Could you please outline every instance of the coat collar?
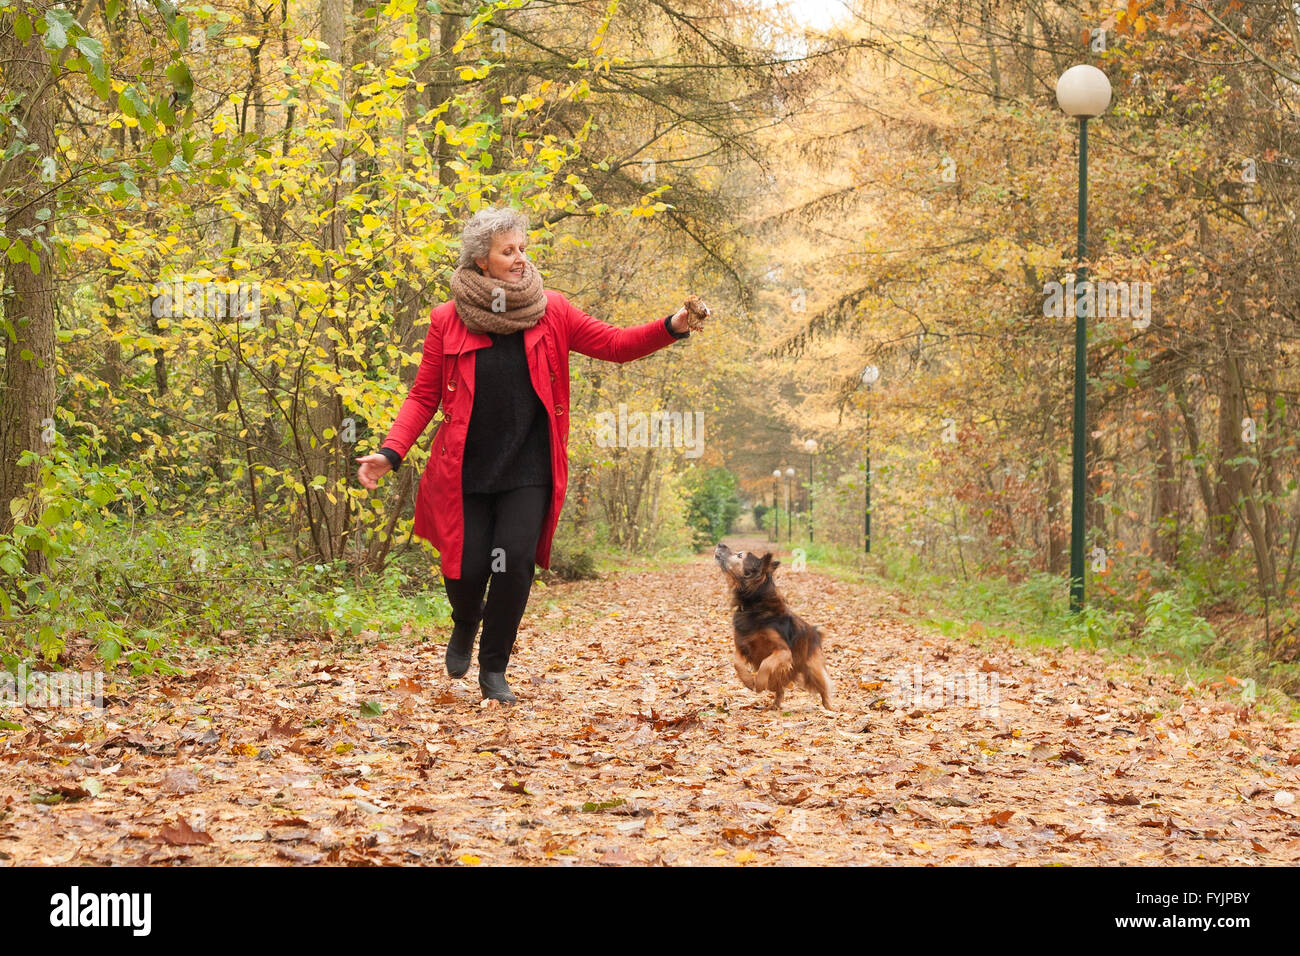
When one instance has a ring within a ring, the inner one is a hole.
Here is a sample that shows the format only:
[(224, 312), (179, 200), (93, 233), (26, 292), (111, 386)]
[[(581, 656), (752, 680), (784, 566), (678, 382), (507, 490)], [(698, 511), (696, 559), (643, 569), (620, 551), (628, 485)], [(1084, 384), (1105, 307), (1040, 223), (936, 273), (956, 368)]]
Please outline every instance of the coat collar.
[[(450, 314), (450, 321), (443, 337), (443, 354), (459, 354), (492, 345), (488, 334), (473, 332), (459, 318), (453, 301), (446, 303)], [(524, 346), (526, 352), (534, 348), (545, 333), (546, 317), (545, 313), (533, 327), (524, 330)]]

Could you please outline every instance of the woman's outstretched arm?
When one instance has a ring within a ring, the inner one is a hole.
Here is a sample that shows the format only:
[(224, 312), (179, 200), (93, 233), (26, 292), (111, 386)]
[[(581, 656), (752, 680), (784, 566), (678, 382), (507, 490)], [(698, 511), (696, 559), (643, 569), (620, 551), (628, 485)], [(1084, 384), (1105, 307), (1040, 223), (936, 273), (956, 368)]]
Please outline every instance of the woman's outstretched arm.
[(672, 331), (671, 322), (683, 313), (684, 309), (668, 317), (625, 329), (597, 320), (564, 298), (565, 314), (569, 324), (569, 346), (571, 350), (603, 360), (623, 363), (642, 357), (689, 336), (689, 332), (678, 334)]

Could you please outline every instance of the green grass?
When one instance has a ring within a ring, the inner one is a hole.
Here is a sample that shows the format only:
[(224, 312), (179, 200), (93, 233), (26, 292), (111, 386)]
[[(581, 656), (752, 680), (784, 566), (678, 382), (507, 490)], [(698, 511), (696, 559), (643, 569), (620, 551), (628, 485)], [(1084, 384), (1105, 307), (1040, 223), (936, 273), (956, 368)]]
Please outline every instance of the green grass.
[[(417, 638), (444, 637), (450, 626), (450, 611), (427, 550), (412, 548), (395, 556), (381, 572), (356, 575), (340, 562), (329, 564), (295, 560), (287, 551), (265, 553), (237, 531), (214, 527), (178, 529), (172, 521), (140, 519), (130, 528), (108, 527), (57, 561), (56, 577), (65, 599), (24, 615), (16, 603), (8, 620), (0, 620), (0, 665), (9, 670), (38, 658), (68, 664), (67, 652), (91, 650), (111, 669), (127, 669), (134, 674), (173, 669), (182, 644), (219, 655), (227, 645), (272, 638), (329, 640), (340, 651), (364, 644), (359, 635), (367, 629), (385, 635), (399, 634), (406, 624)], [(37, 631), (53, 636), (36, 642)]]

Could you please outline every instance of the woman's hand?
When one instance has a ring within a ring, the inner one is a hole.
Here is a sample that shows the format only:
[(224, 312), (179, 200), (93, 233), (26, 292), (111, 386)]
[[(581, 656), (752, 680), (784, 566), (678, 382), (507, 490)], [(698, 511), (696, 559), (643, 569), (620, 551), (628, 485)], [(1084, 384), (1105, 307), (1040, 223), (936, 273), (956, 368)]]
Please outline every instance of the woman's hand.
[(687, 297), (685, 305), (675, 314), (670, 322), (671, 329), (678, 334), (688, 331), (702, 331), (704, 327), (704, 319), (710, 315), (711, 311), (698, 296), (691, 295)]
[(357, 476), (360, 483), (368, 489), (373, 490), (377, 488), (379, 478), (393, 469), (387, 456), (378, 453), (374, 453), (354, 460), (360, 463)]

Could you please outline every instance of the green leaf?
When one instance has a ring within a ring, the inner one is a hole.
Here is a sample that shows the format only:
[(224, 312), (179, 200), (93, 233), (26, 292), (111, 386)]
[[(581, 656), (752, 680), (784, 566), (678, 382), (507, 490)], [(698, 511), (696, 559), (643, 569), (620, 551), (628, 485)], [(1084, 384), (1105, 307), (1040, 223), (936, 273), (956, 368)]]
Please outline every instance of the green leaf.
[(376, 717), (381, 715), (383, 711), (382, 704), (374, 700), (367, 700), (360, 706), (360, 715), (364, 717)]
[(582, 805), (582, 812), (597, 812), (609, 809), (625, 804), (625, 800), (621, 798), (617, 798), (612, 800), (600, 802), (587, 802)]
[(160, 95), (156, 99), (154, 105), (154, 114), (165, 123), (169, 126), (177, 126), (176, 117), (168, 101), (168, 97)]
[(112, 85), (106, 77), (102, 78), (96, 76), (88, 77), (88, 82), (91, 87), (100, 98), (106, 102), (112, 102)]
[(175, 7), (167, 0), (153, 0), (153, 4), (163, 18), (166, 25), (169, 31), (173, 29), (176, 17)]
[(194, 87), (193, 79), (187, 65), (182, 61), (177, 61), (167, 68), (166, 74), (177, 92), (183, 100), (187, 100), (192, 96)]
[(32, 35), (33, 29), (31, 21), (25, 13), (19, 13), (15, 20), (14, 28), (16, 36), (20, 43), (26, 44)]
[(154, 142), (151, 149), (151, 154), (156, 165), (160, 167), (164, 166), (170, 161), (174, 151), (171, 142), (166, 139), (159, 139)]
[(120, 643), (115, 639), (110, 638), (103, 641), (99, 644), (98, 651), (99, 655), (107, 662), (112, 663), (117, 661), (120, 657), (122, 649)]
[(102, 80), (106, 79), (106, 73), (103, 58), (103, 45), (101, 41), (89, 36), (81, 36), (76, 41), (77, 48), (90, 64), (96, 77)]
[(43, 45), (49, 50), (62, 50), (67, 44), (67, 30), (71, 27), (73, 20), (72, 14), (65, 10), (52, 9), (45, 12), (46, 29), (43, 39)]

